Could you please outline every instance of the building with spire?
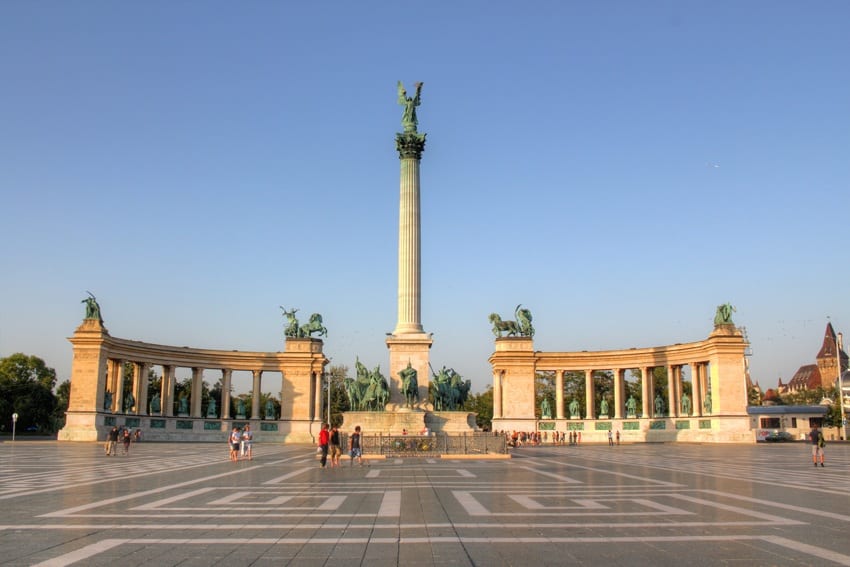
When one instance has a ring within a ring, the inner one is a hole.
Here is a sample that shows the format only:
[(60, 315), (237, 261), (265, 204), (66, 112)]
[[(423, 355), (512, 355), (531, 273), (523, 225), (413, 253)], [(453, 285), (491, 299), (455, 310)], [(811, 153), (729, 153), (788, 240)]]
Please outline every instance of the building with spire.
[(778, 389), (781, 394), (821, 388), (828, 389), (836, 386), (839, 372), (838, 367), (838, 361), (840, 357), (841, 371), (846, 371), (848, 367), (848, 355), (841, 349), (839, 353), (838, 339), (831, 323), (827, 323), (822, 345), (816, 356), (816, 363), (802, 366), (798, 369), (787, 384), (783, 384), (780, 378)]

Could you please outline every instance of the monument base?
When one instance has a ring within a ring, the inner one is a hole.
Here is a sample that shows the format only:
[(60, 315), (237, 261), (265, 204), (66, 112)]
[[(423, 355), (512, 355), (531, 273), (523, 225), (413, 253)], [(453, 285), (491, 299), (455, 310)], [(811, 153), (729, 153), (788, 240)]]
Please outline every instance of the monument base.
[(475, 424), (475, 413), (462, 411), (450, 412), (435, 412), (418, 409), (409, 409), (404, 411), (390, 412), (343, 412), (344, 420), (340, 430), (347, 433), (352, 433), (358, 424), (365, 435), (377, 434), (396, 435), (402, 435), (405, 429), (410, 435), (421, 434), (427, 427), (428, 433), (438, 433), (453, 434), (472, 433), (478, 430)]

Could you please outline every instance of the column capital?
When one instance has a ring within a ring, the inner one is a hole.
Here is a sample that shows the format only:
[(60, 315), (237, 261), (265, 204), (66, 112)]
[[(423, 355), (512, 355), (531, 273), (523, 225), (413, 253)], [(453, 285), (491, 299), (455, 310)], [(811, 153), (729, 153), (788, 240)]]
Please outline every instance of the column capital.
[(396, 133), (396, 148), (399, 153), (400, 159), (413, 158), (420, 160), (421, 156), (424, 151), (426, 134), (415, 132)]

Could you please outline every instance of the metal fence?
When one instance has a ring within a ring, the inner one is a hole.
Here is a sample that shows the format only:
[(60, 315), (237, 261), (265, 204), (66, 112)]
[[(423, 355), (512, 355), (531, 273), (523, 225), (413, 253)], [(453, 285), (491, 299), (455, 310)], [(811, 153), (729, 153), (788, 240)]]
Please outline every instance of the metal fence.
[[(506, 436), (489, 433), (473, 433), (456, 435), (440, 434), (433, 434), (428, 436), (408, 435), (363, 435), (361, 441), (362, 449), (364, 454), (376, 454), (392, 457), (427, 457), (444, 455), (481, 454), (507, 454)], [(348, 447), (348, 435), (344, 435), (341, 440), (345, 451)]]

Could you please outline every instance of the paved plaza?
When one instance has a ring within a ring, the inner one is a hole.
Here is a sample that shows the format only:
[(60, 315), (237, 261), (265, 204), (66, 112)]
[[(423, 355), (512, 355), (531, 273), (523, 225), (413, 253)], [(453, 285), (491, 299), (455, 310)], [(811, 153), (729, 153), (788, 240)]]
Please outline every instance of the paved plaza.
[(105, 456), (101, 445), (44, 441), (0, 443), (0, 562), (4, 565), (228, 565), (606, 565), (850, 565), (850, 444), (829, 443), (825, 468), (812, 468), (807, 444), (764, 445), (652, 444), (519, 448), (510, 460), (406, 459), (371, 460), (368, 466), (320, 470), (312, 446), (256, 444), (254, 461), (228, 462), (226, 444), (134, 444), (129, 455)]

